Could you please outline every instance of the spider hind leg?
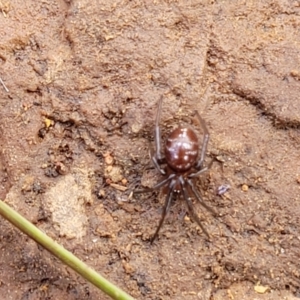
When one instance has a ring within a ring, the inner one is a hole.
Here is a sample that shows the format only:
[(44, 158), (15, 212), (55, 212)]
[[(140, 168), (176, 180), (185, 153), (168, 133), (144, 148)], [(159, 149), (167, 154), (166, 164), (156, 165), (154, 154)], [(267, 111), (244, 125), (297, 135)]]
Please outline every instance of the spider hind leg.
[(171, 203), (174, 191), (174, 187), (176, 184), (176, 179), (172, 179), (168, 187), (168, 193), (166, 197), (165, 203), (163, 208), (163, 212), (158, 226), (150, 242), (152, 244), (156, 238), (165, 219), (166, 215), (167, 215), (170, 208)]
[(194, 209), (193, 206), (191, 199), (189, 196), (186, 186), (186, 183), (184, 179), (182, 178), (180, 178), (180, 182), (181, 186), (182, 195), (187, 205), (188, 210), (190, 214), (193, 219), (197, 223), (209, 240), (210, 240), (210, 236), (205, 228), (202, 224), (200, 219)]

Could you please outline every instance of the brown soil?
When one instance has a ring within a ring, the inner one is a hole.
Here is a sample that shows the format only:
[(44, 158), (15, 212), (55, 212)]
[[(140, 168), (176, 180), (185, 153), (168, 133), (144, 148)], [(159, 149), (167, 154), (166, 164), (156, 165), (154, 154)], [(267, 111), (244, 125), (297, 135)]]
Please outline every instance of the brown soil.
[[(35, 1), (1, 0), (0, 5), (0, 76), (6, 86), (0, 85), (0, 124), (1, 146), (0, 160), (1, 198), (80, 258), (137, 299), (291, 299), (300, 295), (300, 151), (300, 38), (300, 6), (298, 1), (278, 0), (256, 1), (96, 1), (78, 0)], [(212, 239), (209, 243), (197, 224), (190, 219), (181, 200), (175, 201), (157, 240), (151, 246), (149, 240), (158, 225), (164, 200), (163, 192), (130, 197), (133, 188), (149, 187), (162, 179), (149, 159), (149, 144), (153, 142), (153, 128), (158, 99), (163, 95), (164, 99), (161, 125), (165, 134), (180, 122), (190, 122), (194, 109), (198, 110), (206, 121), (211, 135), (207, 158), (216, 160), (213, 166), (197, 183), (205, 201), (220, 214), (216, 219), (206, 212), (201, 217)], [(109, 299), (85, 281), (5, 221), (0, 219), (0, 299)], [(270, 288), (262, 295), (253, 292), (256, 284)], [(217, 195), (217, 188), (228, 183), (231, 188), (223, 195)]]

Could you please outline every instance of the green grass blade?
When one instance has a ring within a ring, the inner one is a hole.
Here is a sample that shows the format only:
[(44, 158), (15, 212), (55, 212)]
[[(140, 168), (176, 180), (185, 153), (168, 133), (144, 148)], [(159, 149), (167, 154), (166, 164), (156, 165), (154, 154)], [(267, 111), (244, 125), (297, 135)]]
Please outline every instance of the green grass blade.
[(129, 295), (123, 291), (92, 269), (87, 265), (48, 236), (6, 204), (0, 200), (0, 214), (6, 219), (14, 225), (20, 230), (38, 243), (59, 259), (64, 263), (90, 282), (100, 289), (109, 296), (113, 299), (118, 300), (135, 300)]

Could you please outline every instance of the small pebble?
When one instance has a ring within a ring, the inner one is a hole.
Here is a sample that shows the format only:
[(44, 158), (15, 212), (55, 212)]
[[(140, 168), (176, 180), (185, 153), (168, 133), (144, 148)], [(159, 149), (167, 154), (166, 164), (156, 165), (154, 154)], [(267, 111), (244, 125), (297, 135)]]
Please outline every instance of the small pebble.
[(249, 188), (248, 185), (244, 184), (242, 186), (242, 191), (247, 192)]
[(106, 152), (108, 153), (106, 153), (103, 155), (105, 159), (105, 163), (108, 165), (112, 165), (114, 161), (113, 157), (109, 154), (111, 153)]
[(256, 285), (254, 288), (254, 289), (257, 293), (262, 294), (266, 293), (269, 289), (269, 287), (267, 286)]
[(45, 127), (48, 128), (52, 125), (52, 120), (51, 120), (47, 118), (45, 118), (44, 123), (45, 123)]
[(105, 191), (102, 189), (100, 189), (98, 195), (100, 197), (104, 197), (105, 195)]

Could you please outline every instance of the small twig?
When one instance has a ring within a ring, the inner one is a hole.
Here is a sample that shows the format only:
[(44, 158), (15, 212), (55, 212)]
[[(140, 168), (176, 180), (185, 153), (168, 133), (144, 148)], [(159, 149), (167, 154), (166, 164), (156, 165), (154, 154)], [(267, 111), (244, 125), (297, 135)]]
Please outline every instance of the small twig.
[(6, 86), (0, 76), (0, 81), (4, 88), (6, 92), (9, 92), (9, 90)]
[(126, 191), (127, 189), (127, 187), (117, 184), (113, 183), (110, 183), (110, 187), (111, 186), (116, 189), (122, 191)]

